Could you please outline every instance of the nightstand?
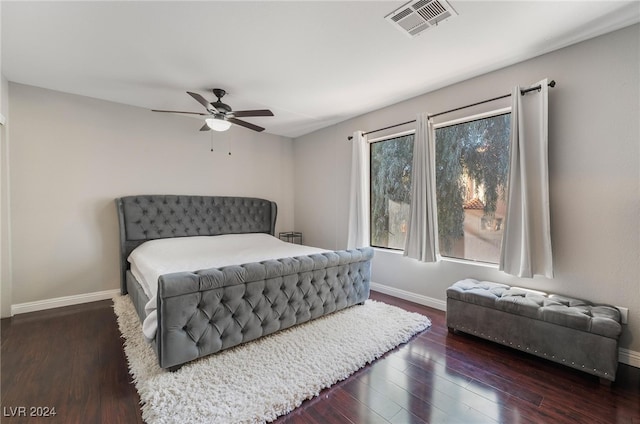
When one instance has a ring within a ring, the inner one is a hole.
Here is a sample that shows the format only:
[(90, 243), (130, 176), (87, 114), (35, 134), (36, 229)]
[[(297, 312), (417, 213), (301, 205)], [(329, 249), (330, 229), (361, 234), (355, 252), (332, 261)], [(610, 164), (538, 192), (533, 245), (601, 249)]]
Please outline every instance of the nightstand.
[(279, 235), (279, 239), (290, 243), (298, 244), (302, 244), (302, 233), (300, 232), (289, 231), (287, 232), (280, 232)]

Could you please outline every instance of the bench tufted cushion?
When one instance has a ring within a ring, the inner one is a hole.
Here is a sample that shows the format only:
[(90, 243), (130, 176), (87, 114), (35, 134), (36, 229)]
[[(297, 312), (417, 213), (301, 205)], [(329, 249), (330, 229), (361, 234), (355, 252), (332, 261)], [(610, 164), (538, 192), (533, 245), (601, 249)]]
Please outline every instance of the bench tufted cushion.
[(584, 300), (555, 295), (547, 295), (541, 292), (490, 282), (482, 282), (472, 279), (466, 279), (453, 284), (447, 291), (447, 297), (499, 310), (517, 315), (523, 316), (611, 338), (616, 338), (621, 334), (620, 313), (614, 306), (595, 304)]

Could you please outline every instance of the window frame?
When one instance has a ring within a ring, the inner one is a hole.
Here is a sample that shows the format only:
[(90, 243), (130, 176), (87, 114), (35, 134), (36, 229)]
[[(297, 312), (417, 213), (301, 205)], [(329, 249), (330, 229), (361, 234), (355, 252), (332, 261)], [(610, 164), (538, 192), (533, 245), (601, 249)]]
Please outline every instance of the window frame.
[(497, 109), (464, 117), (457, 118), (452, 120), (440, 122), (433, 125), (434, 130), (441, 128), (482, 119), (484, 119), (506, 114), (511, 113), (511, 107), (506, 107)]
[[(434, 131), (440, 128), (493, 117), (506, 114), (511, 114), (513, 109), (509, 106), (488, 110), (488, 111), (465, 116), (436, 123), (433, 124)], [(469, 259), (444, 256), (437, 252), (437, 256), (439, 261), (458, 263), (468, 265), (473, 265), (487, 268), (498, 269), (499, 264)], [(382, 142), (386, 140), (407, 136), (416, 133), (415, 129), (410, 129), (366, 140), (370, 148), (372, 143)], [(404, 250), (395, 248), (374, 245), (371, 243), (372, 225), (371, 221), (369, 225), (370, 246), (378, 250), (393, 254), (403, 254)], [(369, 195), (369, 215), (371, 215), (372, 197), (371, 172), (369, 168), (369, 176), (367, 180)], [(371, 154), (369, 154), (369, 167), (371, 164)]]
[[(512, 113), (512, 109), (511, 106), (501, 108), (475, 114), (437, 123), (433, 125), (434, 133), (438, 129), (479, 120)], [(500, 265), (497, 263), (489, 262), (470, 259), (453, 257), (447, 256), (443, 256), (438, 249), (437, 256), (439, 260), (470, 265), (476, 265), (484, 267), (498, 269)], [(436, 215), (436, 229), (438, 218)], [(434, 144), (438, 141), (434, 138)]]
[(369, 228), (369, 245), (373, 248), (392, 253), (403, 254), (404, 249), (373, 245), (372, 241), (373, 225), (373, 220), (371, 219), (372, 209), (372, 199), (373, 197), (371, 179), (371, 145), (375, 143), (381, 142), (410, 135), (415, 135), (415, 129), (411, 129), (387, 135), (382, 136), (367, 140), (369, 147), (369, 175), (367, 180), (369, 195), (369, 199), (368, 212), (370, 217)]

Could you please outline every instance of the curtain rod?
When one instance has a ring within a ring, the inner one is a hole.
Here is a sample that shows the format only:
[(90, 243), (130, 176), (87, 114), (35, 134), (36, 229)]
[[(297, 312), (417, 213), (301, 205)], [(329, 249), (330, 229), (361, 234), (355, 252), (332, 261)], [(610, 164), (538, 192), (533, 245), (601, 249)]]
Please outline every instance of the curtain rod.
[[(449, 113), (461, 110), (475, 106), (494, 101), (509, 97), (511, 96), (511, 93), (503, 95), (471, 104), (459, 107), (445, 111), (430, 115), (429, 114), (429, 118), (435, 117)], [(363, 133), (365, 135), (393, 128), (411, 123), (416, 122), (416, 119), (373, 130)], [(541, 86), (537, 84), (537, 86), (526, 89), (520, 90), (521, 96), (529, 92), (537, 90), (537, 91), (541, 91)], [(557, 83), (553, 80), (548, 83), (549, 88), (550, 87), (554, 88)], [(353, 136), (349, 136), (347, 140), (352, 140)]]

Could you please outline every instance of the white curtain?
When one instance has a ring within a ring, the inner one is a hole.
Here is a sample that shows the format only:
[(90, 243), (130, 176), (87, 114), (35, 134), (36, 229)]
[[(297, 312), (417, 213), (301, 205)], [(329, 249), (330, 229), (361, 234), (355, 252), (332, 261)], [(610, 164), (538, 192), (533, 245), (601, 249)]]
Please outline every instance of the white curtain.
[(361, 131), (357, 131), (353, 134), (352, 143), (352, 156), (351, 181), (348, 234), (347, 248), (351, 249), (359, 247), (369, 246), (369, 192), (368, 188), (369, 166), (369, 145), (366, 135)]
[(436, 194), (435, 177), (435, 134), (432, 120), (430, 120), (427, 113), (419, 113), (416, 120), (416, 131), (414, 140), (411, 191), (411, 201), (407, 235), (405, 244), (404, 255), (425, 262), (436, 262), (437, 256)]
[(504, 229), (499, 269), (511, 275), (530, 278), (537, 274), (552, 279), (553, 273), (550, 226), (548, 168), (548, 79), (539, 82), (540, 92), (534, 91), (522, 96), (520, 86), (514, 88), (512, 94), (510, 165), (507, 200), (507, 214)]

